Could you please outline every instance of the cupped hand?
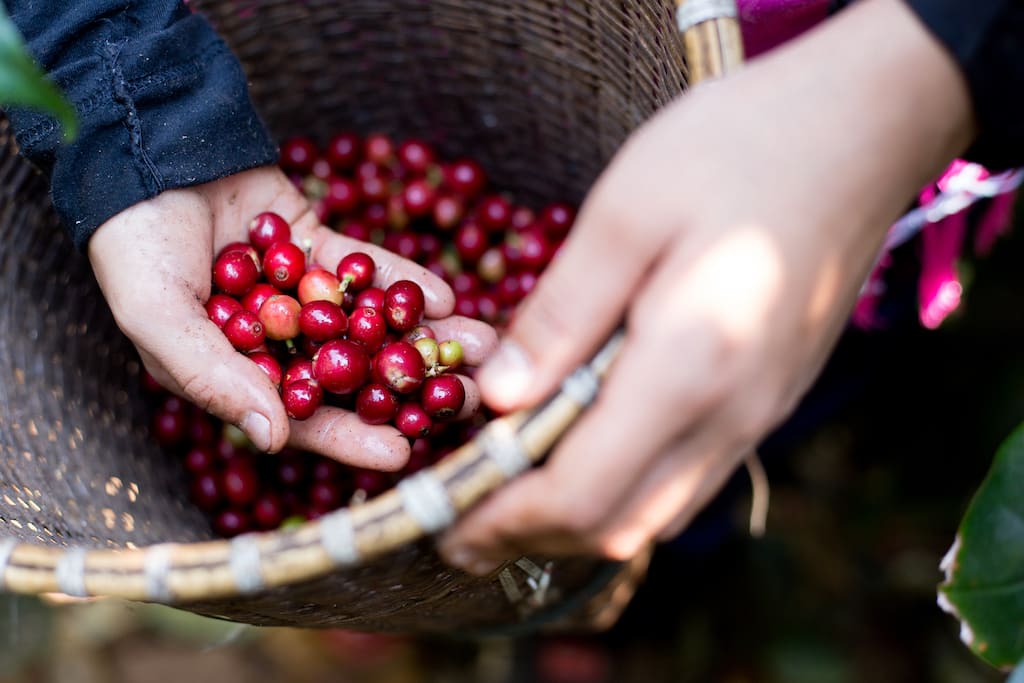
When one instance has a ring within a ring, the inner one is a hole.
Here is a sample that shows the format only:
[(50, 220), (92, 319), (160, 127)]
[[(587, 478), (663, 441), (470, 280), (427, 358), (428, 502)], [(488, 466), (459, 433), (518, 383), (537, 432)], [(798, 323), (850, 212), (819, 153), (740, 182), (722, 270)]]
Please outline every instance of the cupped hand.
[(592, 354), (621, 320), (626, 320), (626, 341), (594, 405), (561, 441), (548, 460), (488, 498), (442, 539), (441, 551), (451, 563), (480, 574), (524, 553), (594, 554), (625, 560), (654, 539), (676, 534), (717, 491), (761, 438), (790, 412), (820, 370), (843, 327), (890, 224), (916, 190), (969, 143), (973, 125), (965, 87), (948, 56), (897, 0), (865, 0), (815, 33), (717, 83), (699, 87), (662, 111), (627, 142), (588, 196), (569, 241), (519, 311), (499, 352), (477, 374), (486, 401), (504, 410), (533, 405), (556, 388), (561, 379)]
[[(305, 198), (277, 168), (259, 168), (189, 189), (170, 190), (125, 210), (104, 223), (90, 240), (88, 252), (96, 277), (120, 328), (136, 346), (145, 366), (161, 384), (244, 431), (258, 448), (275, 453), (287, 444), (358, 466), (386, 470), (399, 470), (409, 457), (409, 441), (391, 426), (368, 426), (352, 413), (336, 408), (321, 408), (313, 418), (303, 422), (289, 420), (276, 389), (262, 370), (233, 348), (214, 323), (208, 319), (204, 304), (211, 295), (212, 257), (229, 242), (248, 240), (248, 222), (261, 211), (275, 211), (292, 225), (292, 241), (301, 246), (310, 245), (312, 261), (332, 269), (344, 255), (354, 251), (367, 251), (378, 265), (375, 285), (384, 286), (405, 278), (421, 284), (426, 299), (426, 316), (443, 336), (461, 341), (469, 365), (479, 364), (498, 344), (494, 329), (477, 321), (451, 315), (455, 298), (446, 284), (426, 269), (379, 248), (340, 235), (321, 225)], [(464, 376), (469, 410), (479, 404), (479, 389)]]

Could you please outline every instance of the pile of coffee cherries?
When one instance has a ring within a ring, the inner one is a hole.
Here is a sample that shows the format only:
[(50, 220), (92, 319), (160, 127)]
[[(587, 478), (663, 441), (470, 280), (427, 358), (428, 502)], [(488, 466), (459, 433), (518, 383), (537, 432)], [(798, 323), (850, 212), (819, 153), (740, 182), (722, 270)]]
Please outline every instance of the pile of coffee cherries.
[[(154, 402), (153, 436), (168, 449), (178, 454), (190, 479), (192, 501), (209, 514), (214, 531), (227, 537), (254, 530), (266, 530), (309, 519), (382, 493), (403, 477), (433, 463), (474, 435), (490, 416), (486, 410), (464, 416), (465, 389), (453, 370), (472, 375), (472, 368), (462, 367), (463, 351), (457, 340), (439, 339), (424, 320), (424, 295), (418, 284), (404, 279), (384, 289), (373, 286), (376, 264), (366, 252), (352, 252), (330, 268), (311, 263), (304, 250), (293, 242), (290, 227), (282, 217), (267, 211), (251, 219), (248, 242), (230, 243), (219, 252), (213, 268), (214, 291), (206, 310), (233, 346), (262, 368), (279, 389), (287, 414), (297, 420), (311, 419), (322, 404), (350, 409), (368, 424), (391, 424), (411, 440), (412, 456), (401, 472), (389, 473), (346, 466), (316, 454), (288, 450), (274, 456), (257, 453), (242, 432), (165, 392), (147, 375), (144, 383)], [(320, 220), (345, 235), (375, 244), (423, 265), (449, 283), (456, 295), (456, 313), (503, 327), (517, 303), (530, 292), (571, 227), (575, 213), (570, 204), (553, 203), (536, 212), (488, 189), (483, 167), (469, 158), (445, 162), (423, 141), (410, 140), (397, 144), (387, 136), (341, 133), (322, 150), (306, 138), (294, 138), (282, 145), (281, 166), (314, 205)]]

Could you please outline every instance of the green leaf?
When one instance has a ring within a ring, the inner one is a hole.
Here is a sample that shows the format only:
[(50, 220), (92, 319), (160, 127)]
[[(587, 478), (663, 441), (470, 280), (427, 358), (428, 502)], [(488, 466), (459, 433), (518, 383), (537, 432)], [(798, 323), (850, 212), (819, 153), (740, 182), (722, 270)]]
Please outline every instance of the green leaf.
[(939, 587), (939, 604), (961, 620), (961, 639), (981, 658), (995, 666), (1008, 670), (1024, 659), (1024, 425), (1020, 425), (1000, 447), (988, 476), (974, 497), (961, 523), (956, 541), (941, 565), (946, 572), (946, 581)]
[(28, 54), (22, 38), (13, 24), (2, 4), (0, 4), (0, 103), (7, 105), (16, 105), (40, 109), (54, 115), (64, 129), (65, 140), (72, 140), (77, 133), (77, 123), (74, 110), (56, 86), (49, 80)]

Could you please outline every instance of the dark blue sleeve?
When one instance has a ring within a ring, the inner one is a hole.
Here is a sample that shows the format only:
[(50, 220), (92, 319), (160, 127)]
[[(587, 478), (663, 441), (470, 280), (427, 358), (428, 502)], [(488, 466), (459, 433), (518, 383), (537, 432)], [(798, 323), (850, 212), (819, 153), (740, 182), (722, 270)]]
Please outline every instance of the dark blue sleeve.
[(979, 127), (979, 137), (970, 151), (971, 158), (994, 168), (1004, 168), (1024, 165), (1024, 3), (1020, 0), (906, 0), (929, 29), (949, 51), (960, 66), (968, 82)]
[(245, 77), (236, 58), (207, 22), (178, 0), (4, 0), (12, 19), (25, 38), (33, 56), (67, 94), (77, 112), (81, 131), (71, 144), (62, 143), (62, 132), (52, 117), (38, 112), (12, 108), (9, 113), (21, 152), (49, 175), (54, 205), (78, 247), (84, 249), (90, 236), (104, 221), (126, 208), (165, 190), (195, 185), (276, 161), (277, 149), (249, 99)]

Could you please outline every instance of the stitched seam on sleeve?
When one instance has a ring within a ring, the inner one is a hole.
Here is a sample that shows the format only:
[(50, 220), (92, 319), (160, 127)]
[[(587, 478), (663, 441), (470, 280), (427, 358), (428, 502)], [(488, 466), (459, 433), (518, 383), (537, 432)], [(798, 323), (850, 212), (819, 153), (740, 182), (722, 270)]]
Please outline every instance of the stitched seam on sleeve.
[(142, 137), (142, 127), (134, 101), (129, 90), (128, 84), (118, 61), (124, 43), (108, 44), (104, 46), (105, 57), (111, 80), (114, 101), (121, 105), (125, 112), (124, 124), (128, 132), (133, 157), (140, 162), (142, 166), (147, 172), (147, 188), (150, 192), (159, 193), (164, 189), (164, 183), (157, 168), (146, 152)]
[[(230, 54), (225, 44), (218, 40), (193, 58), (168, 67), (163, 74), (148, 74), (126, 81), (128, 92), (135, 92), (142, 86), (158, 85), (190, 76), (209, 66), (208, 61), (222, 57), (226, 54)], [(52, 118), (48, 118), (20, 132), (19, 137), (20, 144), (24, 147), (31, 147), (54, 132), (58, 127)], [(99, 107), (109, 101), (109, 91), (105, 86), (91, 92), (79, 102), (75, 103), (75, 108), (79, 118), (83, 118)]]

